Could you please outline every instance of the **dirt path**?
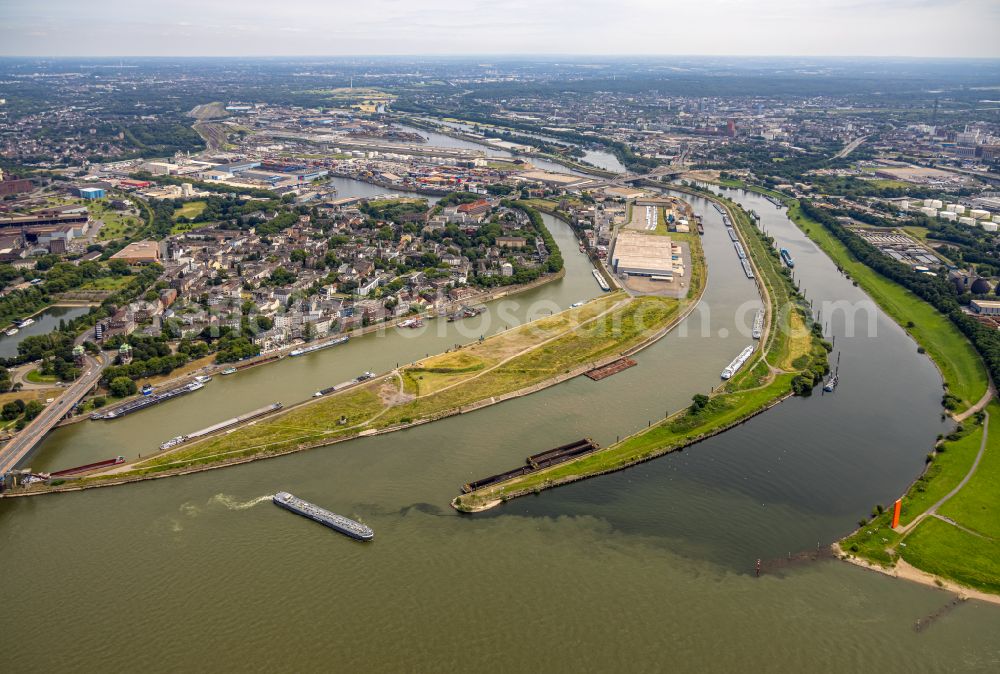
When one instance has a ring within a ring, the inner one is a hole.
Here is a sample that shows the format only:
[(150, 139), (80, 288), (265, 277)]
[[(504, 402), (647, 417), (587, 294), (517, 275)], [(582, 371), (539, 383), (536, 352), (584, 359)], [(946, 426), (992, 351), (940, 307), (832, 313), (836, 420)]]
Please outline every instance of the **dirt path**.
[(553, 341), (561, 338), (583, 327), (632, 302), (633, 297), (628, 297), (616, 303), (604, 311), (574, 326), (540, 342), (532, 345), (513, 354), (489, 367), (478, 372), (473, 376), (459, 381), (431, 392), (427, 395), (434, 395), (475, 380), (515, 359), (541, 347)]
[(971, 468), (956, 487), (929, 508), (919, 515), (911, 522), (907, 525), (896, 530), (904, 536), (914, 528), (928, 516), (936, 515), (937, 510), (963, 488), (976, 472), (986, 448), (988, 439), (989, 415), (987, 412), (983, 422), (983, 435), (980, 447)]
[(952, 415), (953, 419), (958, 422), (962, 422), (979, 411), (983, 410), (997, 393), (992, 377), (989, 377), (989, 384), (986, 392), (979, 401), (963, 412), (957, 415)]

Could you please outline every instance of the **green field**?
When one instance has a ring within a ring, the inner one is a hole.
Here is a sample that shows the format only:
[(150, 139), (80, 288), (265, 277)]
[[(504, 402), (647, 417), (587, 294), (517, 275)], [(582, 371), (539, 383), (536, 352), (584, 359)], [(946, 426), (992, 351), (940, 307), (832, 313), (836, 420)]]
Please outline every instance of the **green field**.
[(960, 400), (960, 410), (968, 408), (982, 398), (988, 387), (987, 371), (983, 362), (971, 344), (950, 321), (932, 306), (901, 286), (854, 259), (844, 245), (819, 224), (803, 216), (796, 201), (789, 209), (789, 216), (842, 269), (850, 275), (881, 308), (910, 334), (938, 366), (950, 393)]
[(938, 448), (933, 460), (924, 473), (908, 490), (904, 499), (899, 522), (905, 526), (952, 490), (968, 472), (981, 445), (983, 430), (982, 426), (971, 419), (964, 424), (959, 439), (942, 443)]
[(939, 513), (958, 522), (967, 528), (1000, 541), (1000, 404), (993, 402), (988, 408), (990, 415), (990, 429), (988, 435), (986, 449), (974, 475), (958, 494), (953, 497), (940, 508)]
[(136, 232), (140, 222), (139, 218), (122, 211), (111, 209), (106, 200), (88, 201), (88, 210), (92, 219), (104, 221), (97, 238), (106, 240), (129, 237)]
[(57, 377), (54, 375), (45, 375), (36, 369), (30, 371), (25, 375), (25, 379), (29, 382), (39, 384), (53, 383), (57, 381)]
[(174, 221), (181, 217), (185, 217), (189, 219), (193, 219), (199, 215), (205, 210), (207, 203), (202, 200), (185, 202), (180, 208), (175, 209), (173, 216)]
[(911, 534), (904, 539), (905, 545), (901, 553), (903, 559), (922, 570), (986, 592), (1000, 594), (1000, 541), (978, 537), (937, 518), (929, 517), (918, 525)]
[[(991, 417), (986, 448), (978, 468), (964, 488), (939, 507), (937, 514), (951, 522), (929, 515), (903, 536), (891, 529), (891, 508), (866, 523), (857, 531), (839, 543), (845, 553), (891, 568), (900, 557), (919, 569), (982, 591), (1000, 593), (1000, 489), (1000, 426), (1000, 403), (994, 401), (986, 408)], [(947, 441), (939, 448), (926, 472), (910, 488), (902, 499), (901, 526), (909, 524), (952, 491), (971, 469), (982, 440), (983, 425), (974, 417), (966, 421), (958, 439)]]
[(131, 276), (107, 276), (89, 280), (77, 289), (82, 292), (91, 291), (114, 292), (126, 286), (135, 279)]

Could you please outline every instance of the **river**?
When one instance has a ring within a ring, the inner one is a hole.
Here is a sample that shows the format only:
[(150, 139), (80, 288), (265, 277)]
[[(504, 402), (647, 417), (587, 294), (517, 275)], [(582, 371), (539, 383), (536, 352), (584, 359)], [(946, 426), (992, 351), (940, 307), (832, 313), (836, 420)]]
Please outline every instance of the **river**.
[(61, 320), (69, 321), (88, 312), (91, 307), (83, 306), (52, 306), (45, 309), (36, 315), (32, 316), (34, 323), (24, 328), (20, 328), (15, 335), (9, 336), (0, 331), (0, 357), (7, 358), (18, 356), (18, 344), (27, 337), (46, 334), (57, 328)]
[[(623, 173), (627, 170), (614, 154), (605, 150), (584, 148), (584, 154), (582, 160), (602, 169), (619, 173)], [(534, 138), (558, 145), (572, 147), (574, 144), (564, 139), (518, 130), (512, 130), (517, 135)], [(442, 120), (433, 120), (439, 123), (459, 131), (470, 133), (475, 132), (475, 126), (467, 124)], [(428, 132), (418, 129), (407, 127), (408, 129), (426, 136)], [(446, 137), (442, 134), (435, 134), (435, 138)], [(564, 167), (560, 169), (563, 173), (569, 169)], [(436, 140), (431, 144), (438, 144)]]
[[(482, 143), (473, 142), (440, 133), (397, 123), (394, 125), (405, 131), (416, 133), (427, 139), (427, 144), (435, 147), (456, 148), (484, 151), (487, 157), (503, 159), (511, 159), (516, 157), (513, 153)], [(521, 157), (538, 168), (547, 171), (584, 176), (590, 175), (547, 159), (525, 155)]]
[[(728, 433), (630, 470), (544, 492), (475, 516), (460, 515), (446, 505), (464, 481), (518, 465), (526, 455), (587, 435), (606, 445), (717, 385), (719, 370), (749, 341), (739, 330), (759, 303), (755, 286), (745, 278), (715, 210), (691, 198), (705, 218), (709, 279), (702, 304), (676, 331), (637, 356), (638, 366), (598, 383), (579, 377), (534, 395), (412, 429), (227, 469), (75, 494), (0, 501), (6, 607), (0, 626), (22, 672), (59, 668), (128, 670), (437, 671), (485, 664), (496, 671), (768, 671), (797, 669), (887, 671), (995, 670), (1000, 662), (1000, 609), (969, 601), (918, 634), (912, 624), (947, 603), (948, 595), (832, 561), (801, 564), (753, 578), (752, 564), (830, 543), (878, 502), (888, 503), (917, 473), (937, 433), (941, 377), (908, 337), (876, 310), (877, 338), (838, 335), (842, 382), (835, 394), (790, 400)], [(319, 354), (216, 379), (203, 391), (111, 423), (84, 422), (52, 433), (32, 463), (71, 465), (85, 458), (137, 453), (163, 439), (277, 399), (293, 401), (365, 369), (381, 370), (478, 335), (456, 323), (430, 322), (423, 332), (364, 337)], [(491, 306), (483, 334), (548, 309), (600, 294), (565, 224), (545, 218), (566, 259), (566, 278)], [(750, 195), (738, 195), (797, 258), (796, 272), (809, 297), (864, 301), (864, 296), (774, 207)], [(364, 521), (377, 532), (373, 544), (357, 544), (270, 505), (265, 497), (283, 489)]]

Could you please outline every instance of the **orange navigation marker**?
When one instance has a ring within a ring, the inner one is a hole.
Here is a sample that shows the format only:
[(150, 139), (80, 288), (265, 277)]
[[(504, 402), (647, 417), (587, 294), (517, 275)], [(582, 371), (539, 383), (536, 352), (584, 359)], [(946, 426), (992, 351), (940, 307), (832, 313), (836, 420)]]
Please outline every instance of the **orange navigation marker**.
[(892, 522), (892, 528), (894, 529), (898, 528), (901, 509), (901, 498), (895, 501), (893, 517)]

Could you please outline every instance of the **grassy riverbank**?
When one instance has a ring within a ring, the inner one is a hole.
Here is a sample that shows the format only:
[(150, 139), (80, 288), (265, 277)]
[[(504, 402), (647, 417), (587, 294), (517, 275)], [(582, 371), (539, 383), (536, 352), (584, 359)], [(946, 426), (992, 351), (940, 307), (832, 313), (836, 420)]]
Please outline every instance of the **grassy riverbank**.
[[(928, 468), (903, 496), (899, 531), (891, 529), (892, 507), (887, 506), (839, 544), (843, 554), (892, 570), (900, 559), (919, 569), (959, 584), (989, 593), (1000, 594), (1000, 520), (996, 516), (1000, 499), (1000, 403), (994, 401), (987, 408), (990, 418), (990, 428), (985, 428), (980, 414), (970, 418), (953, 434), (939, 444), (929, 457)], [(971, 471), (986, 433), (985, 448), (978, 466), (965, 486), (931, 513), (931, 508), (952, 492)]]
[(988, 389), (988, 377), (985, 365), (969, 341), (950, 320), (931, 305), (900, 285), (886, 278), (854, 258), (844, 245), (820, 224), (803, 215), (796, 200), (789, 200), (789, 217), (896, 322), (906, 330), (938, 366), (950, 394), (958, 399), (958, 411), (966, 409), (981, 399)]
[(987, 391), (989, 384), (986, 366), (973, 346), (951, 321), (933, 306), (902, 286), (880, 274), (856, 259), (844, 245), (819, 223), (804, 215), (797, 200), (773, 190), (735, 180), (719, 180), (716, 185), (739, 188), (781, 199), (788, 208), (788, 216), (824, 253), (877, 303), (882, 310), (907, 331), (938, 367), (949, 393), (956, 398), (954, 412), (960, 413), (977, 403)]
[(531, 322), (476, 343), (417, 362), (337, 394), (302, 403), (258, 423), (147, 458), (116, 474), (95, 476), (77, 482), (80, 487), (135, 478), (279, 454), (332, 443), (360, 435), (393, 430), (463, 412), (552, 385), (658, 337), (682, 310), (679, 300), (653, 297), (632, 298), (623, 293), (611, 293), (578, 307)]
[(766, 409), (790, 394), (803, 379), (813, 382), (827, 370), (827, 350), (818, 336), (811, 333), (809, 316), (798, 303), (795, 291), (773, 248), (760, 231), (750, 224), (749, 216), (730, 201), (723, 199), (757, 270), (758, 282), (767, 301), (767, 334), (762, 341), (763, 347), (737, 375), (718, 388), (714, 394), (658, 423), (615, 444), (584, 457), (539, 470), (456, 497), (452, 506), (463, 511), (480, 511), (515, 497), (624, 468), (686, 446), (727, 429)]
[[(846, 555), (891, 570), (901, 559), (919, 569), (964, 586), (990, 593), (1000, 593), (1000, 521), (996, 516), (1000, 502), (1000, 440), (1000, 405), (994, 401), (987, 408), (994, 421), (992, 431), (984, 427), (982, 414), (973, 415), (939, 443), (929, 455), (927, 468), (902, 497), (899, 531), (891, 529), (892, 504), (876, 504), (871, 519), (859, 522), (860, 528), (837, 544)], [(973, 346), (948, 317), (905, 288), (858, 261), (843, 244), (824, 227), (801, 212), (798, 201), (760, 188), (740, 186), (781, 198), (789, 208), (789, 217), (898, 324), (904, 328), (937, 365), (950, 395), (957, 399), (959, 410), (969, 409), (987, 393), (989, 382), (985, 365)], [(964, 487), (934, 510), (934, 506), (956, 489), (970, 472), (985, 441), (985, 450), (978, 468)]]

